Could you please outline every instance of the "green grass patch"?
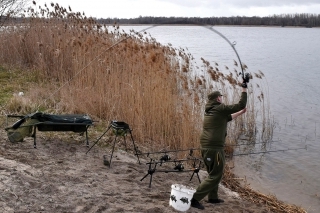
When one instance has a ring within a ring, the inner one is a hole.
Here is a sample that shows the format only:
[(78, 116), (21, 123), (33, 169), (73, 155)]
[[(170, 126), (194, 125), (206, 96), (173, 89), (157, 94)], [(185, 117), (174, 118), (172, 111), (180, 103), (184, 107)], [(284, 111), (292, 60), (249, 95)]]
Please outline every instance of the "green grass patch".
[(27, 91), (31, 83), (35, 83), (36, 79), (34, 76), (33, 72), (24, 71), (16, 69), (9, 69), (4, 67), (0, 65), (0, 106), (4, 106), (9, 99), (13, 97), (14, 93), (18, 93), (20, 91)]

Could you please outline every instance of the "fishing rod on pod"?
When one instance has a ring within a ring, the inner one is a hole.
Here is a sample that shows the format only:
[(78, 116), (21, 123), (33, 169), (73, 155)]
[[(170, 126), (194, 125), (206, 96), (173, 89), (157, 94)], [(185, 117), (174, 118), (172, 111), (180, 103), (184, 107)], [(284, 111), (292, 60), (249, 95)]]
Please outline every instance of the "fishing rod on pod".
[[(194, 150), (201, 150), (201, 148), (194, 148), (190, 149), (172, 150), (164, 151), (152, 152), (138, 153), (134, 155), (147, 155), (148, 158), (151, 154), (165, 154), (160, 158), (160, 162), (154, 162), (157, 163), (169, 162), (173, 162), (182, 161), (178, 159), (171, 159), (171, 157), (167, 154), (170, 153), (175, 153), (180, 152), (189, 151), (189, 156), (192, 156)], [(304, 146), (306, 147), (295, 148), (291, 148), (274, 150), (264, 151), (253, 152), (243, 153), (233, 154), (230, 156), (243, 156), (261, 154), (266, 154), (271, 153), (278, 152), (295, 151), (304, 149), (307, 150), (307, 145)], [(247, 144), (240, 144), (237, 146), (245, 145), (249, 145)], [(226, 148), (229, 145), (225, 145)]]
[[(150, 162), (146, 163), (148, 166), (148, 170), (146, 174), (144, 175), (140, 181), (142, 181), (148, 176), (150, 176), (149, 184), (149, 188), (151, 188), (152, 179), (154, 174), (160, 172), (168, 173), (175, 172), (192, 172), (192, 174), (189, 180), (189, 181), (193, 180), (195, 173), (200, 183), (201, 181), (199, 176), (199, 172), (203, 166), (203, 161), (199, 158), (193, 157), (194, 158), (181, 159), (177, 159), (171, 160), (170, 156), (166, 153), (174, 152), (178, 152), (189, 151), (189, 156), (187, 157), (191, 156), (192, 158), (193, 151), (194, 150), (200, 150), (200, 148), (195, 148), (197, 149), (191, 149), (173, 150), (165, 151), (153, 152), (143, 153), (139, 153), (139, 155), (146, 154), (149, 156), (151, 154), (159, 154), (163, 153), (164, 155), (158, 160), (150, 159)], [(291, 149), (293, 148), (279, 150), (275, 150), (256, 152), (243, 153), (232, 155), (231, 156), (231, 157), (236, 156), (241, 156), (257, 154), (261, 154), (277, 152), (283, 152), (292, 150), (307, 149), (306, 145), (305, 148), (297, 148)], [(167, 163), (173, 162), (174, 164), (174, 168), (172, 169), (159, 169), (158, 170), (157, 165), (163, 166), (161, 165), (166, 162)], [(182, 162), (186, 162), (187, 161), (193, 161), (192, 166), (191, 168), (187, 169), (186, 170)]]

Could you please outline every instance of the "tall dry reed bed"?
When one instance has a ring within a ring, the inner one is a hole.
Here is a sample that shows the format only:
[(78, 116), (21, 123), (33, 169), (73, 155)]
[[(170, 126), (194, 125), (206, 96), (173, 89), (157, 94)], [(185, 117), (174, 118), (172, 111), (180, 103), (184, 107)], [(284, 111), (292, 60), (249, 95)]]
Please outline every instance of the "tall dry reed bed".
[[(26, 72), (26, 76), (32, 74), (38, 86), (31, 88), (24, 97), (30, 100), (21, 104), (17, 107), (18, 100), (15, 96), (6, 104), (7, 113), (30, 113), (38, 110), (54, 113), (85, 113), (102, 121), (121, 120), (127, 122), (134, 129), (134, 136), (138, 143), (150, 148), (182, 149), (199, 146), (199, 137), (202, 124), (203, 112), (207, 94), (214, 90), (219, 89), (226, 95), (226, 103), (237, 101), (239, 97), (239, 78), (240, 66), (235, 62), (233, 71), (227, 67), (221, 68), (218, 64), (212, 65), (203, 58), (203, 70), (195, 72), (197, 68), (192, 64), (192, 56), (183, 49), (178, 49), (162, 45), (149, 35), (143, 32), (123, 32), (119, 26), (103, 26), (91, 18), (87, 18), (84, 14), (72, 12), (71, 8), (65, 9), (56, 4), (30, 9), (28, 18), (24, 18), (22, 23), (12, 25), (3, 29), (0, 35), (0, 61), (2, 65), (18, 67)], [(261, 132), (270, 132), (271, 128), (269, 107), (265, 100), (263, 88), (257, 84), (263, 77), (263, 72), (255, 74), (249, 89), (250, 93), (247, 114), (229, 125), (228, 143), (235, 143), (240, 134), (248, 134), (251, 141), (255, 142), (258, 130), (262, 126)], [(21, 107), (22, 104), (28, 104), (33, 107)], [(263, 140), (269, 140), (271, 134)]]

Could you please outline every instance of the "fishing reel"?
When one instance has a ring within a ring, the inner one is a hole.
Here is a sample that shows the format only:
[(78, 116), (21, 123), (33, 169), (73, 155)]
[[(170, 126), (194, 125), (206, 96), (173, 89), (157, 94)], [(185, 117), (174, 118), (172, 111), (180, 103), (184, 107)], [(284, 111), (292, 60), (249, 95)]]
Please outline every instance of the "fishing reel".
[(164, 155), (160, 158), (160, 161), (167, 161), (171, 159), (169, 155), (166, 154)]
[(182, 163), (177, 163), (179, 164), (175, 165), (174, 170), (176, 170), (180, 171), (184, 170), (184, 167)]
[(249, 73), (245, 73), (242, 75), (243, 81), (241, 84), (241, 87), (246, 88), (247, 88), (247, 83), (249, 83), (250, 78), (252, 78), (250, 74)]
[(251, 80), (251, 75), (249, 73), (245, 73), (243, 76), (243, 83), (249, 83), (250, 78)]
[(167, 161), (171, 160), (171, 159), (169, 155), (166, 154), (164, 155), (160, 158), (160, 163), (161, 161), (160, 166), (161, 166), (163, 162), (167, 162)]

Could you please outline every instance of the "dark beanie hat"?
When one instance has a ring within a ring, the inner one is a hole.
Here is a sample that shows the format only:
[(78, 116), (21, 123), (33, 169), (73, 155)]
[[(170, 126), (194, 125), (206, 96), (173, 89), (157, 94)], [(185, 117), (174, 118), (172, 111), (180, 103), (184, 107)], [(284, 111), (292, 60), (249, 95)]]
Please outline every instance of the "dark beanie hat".
[(208, 95), (208, 99), (211, 100), (213, 100), (220, 96), (222, 96), (220, 92), (221, 91), (215, 91), (213, 92)]

